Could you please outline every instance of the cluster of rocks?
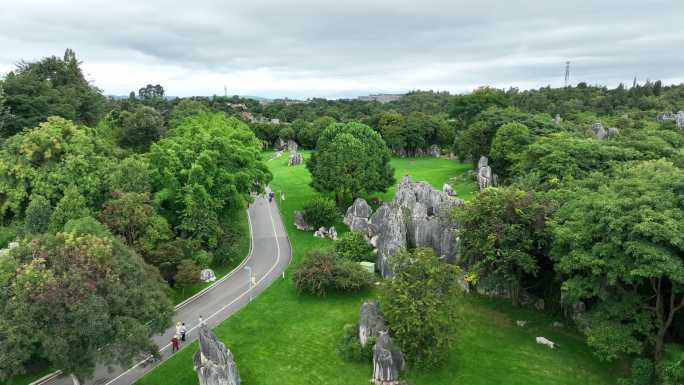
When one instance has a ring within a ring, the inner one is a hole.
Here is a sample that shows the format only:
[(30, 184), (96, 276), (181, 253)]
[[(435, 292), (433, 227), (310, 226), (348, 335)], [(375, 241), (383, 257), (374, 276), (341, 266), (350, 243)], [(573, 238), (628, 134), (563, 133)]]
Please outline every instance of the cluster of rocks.
[(610, 127), (606, 130), (600, 122), (597, 122), (592, 125), (591, 129), (593, 134), (595, 138), (601, 140), (613, 138), (617, 137), (619, 134), (619, 130), (614, 127)]
[(273, 148), (274, 150), (278, 151), (282, 151), (286, 149), (287, 145), (287, 143), (283, 138), (279, 137), (274, 141)]
[(417, 157), (424, 156), (441, 157), (441, 150), (439, 146), (434, 144), (426, 148), (418, 148), (411, 150), (409, 150), (402, 148), (397, 149), (393, 151), (396, 156), (403, 157)]
[(347, 211), (344, 220), (351, 230), (363, 234), (374, 248), (377, 255), (376, 266), (384, 278), (392, 275), (388, 258), (399, 250), (418, 247), (431, 247), (438, 256), (454, 262), (458, 259), (459, 249), (456, 224), (450, 217), (450, 212), (453, 207), (463, 204), (463, 201), (450, 195), (443, 191), (435, 190), (428, 182), (414, 182), (407, 176), (402, 178), (396, 189), (394, 200), (389, 203), (384, 203), (374, 214), (367, 202), (359, 197)]
[(489, 166), (487, 157), (483, 156), (478, 160), (477, 174), (477, 178), (478, 184), (480, 191), (481, 191), (489, 187), (493, 187), (497, 185), (497, 175), (493, 173), (491, 166)]
[(321, 227), (313, 233), (315, 237), (326, 239), (337, 240), (338, 236), (337, 232), (334, 226), (329, 227), (331, 228)]
[(289, 140), (287, 143), (287, 147), (289, 154), (288, 165), (291, 166), (295, 166), (300, 164), (303, 163), (303, 158), (302, 154), (298, 152), (298, 144), (293, 140)]
[(364, 302), (361, 307), (359, 321), (359, 339), (362, 346), (366, 345), (370, 337), (375, 338), (375, 344), (373, 347), (373, 372), (371, 383), (375, 385), (396, 385), (400, 384), (399, 377), (400, 371), (404, 369), (405, 363), (402, 352), (394, 345), (387, 329), (384, 318), (380, 312), (376, 302)]
[(197, 373), (200, 385), (240, 385), (241, 382), (238, 370), (231, 352), (223, 343), (219, 341), (212, 331), (208, 328), (206, 324), (202, 324), (199, 329), (199, 338), (200, 350), (194, 356), (194, 368)]
[(294, 223), (295, 227), (299, 230), (306, 231), (311, 231), (313, 230), (313, 226), (312, 226), (306, 222), (303, 211), (297, 210), (298, 211), (294, 211)]

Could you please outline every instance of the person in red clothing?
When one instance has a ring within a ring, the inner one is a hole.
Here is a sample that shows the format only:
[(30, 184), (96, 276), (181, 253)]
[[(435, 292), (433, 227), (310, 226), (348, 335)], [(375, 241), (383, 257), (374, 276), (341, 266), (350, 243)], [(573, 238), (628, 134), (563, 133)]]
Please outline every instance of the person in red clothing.
[(177, 334), (174, 334), (174, 335), (171, 340), (172, 346), (172, 353), (175, 352), (179, 350), (179, 338)]

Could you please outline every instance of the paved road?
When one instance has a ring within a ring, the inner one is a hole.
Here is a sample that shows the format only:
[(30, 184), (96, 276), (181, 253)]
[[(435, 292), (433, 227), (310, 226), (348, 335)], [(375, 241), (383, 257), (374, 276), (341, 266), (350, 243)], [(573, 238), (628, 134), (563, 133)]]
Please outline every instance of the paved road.
[[(216, 282), (214, 286), (193, 300), (178, 307), (173, 320), (173, 326), (162, 335), (153, 338), (160, 348), (164, 361), (171, 356), (170, 340), (175, 331), (175, 325), (177, 321), (185, 322), (189, 330), (186, 345), (197, 338), (197, 329), (200, 314), (208, 325), (212, 328), (249, 303), (250, 297), (254, 297), (264, 290), (276, 279), (280, 279), (291, 258), (291, 252), (285, 229), (275, 203), (270, 203), (264, 198), (257, 198), (248, 210), (252, 240), (251, 253), (240, 266), (227, 276)], [(90, 385), (130, 385), (154, 367), (142, 361), (129, 368), (114, 367), (109, 369), (104, 366), (98, 366), (93, 378), (84, 383)], [(64, 375), (48, 382), (51, 385), (67, 385), (72, 384), (71, 378)], [(249, 273), (245, 266), (250, 267), (256, 283), (251, 289)]]

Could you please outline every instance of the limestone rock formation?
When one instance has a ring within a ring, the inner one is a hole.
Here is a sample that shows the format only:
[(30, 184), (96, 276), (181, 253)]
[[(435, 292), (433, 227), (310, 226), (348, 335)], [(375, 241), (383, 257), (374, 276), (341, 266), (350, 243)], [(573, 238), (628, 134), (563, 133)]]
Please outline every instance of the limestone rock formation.
[(373, 376), (371, 381), (375, 385), (396, 385), (400, 384), (399, 379), (399, 373), (404, 367), (404, 360), (403, 355), (399, 349), (394, 345), (388, 333), (383, 331), (379, 335), (373, 348)]
[(497, 182), (497, 176), (492, 171), (491, 166), (488, 165), (488, 157), (482, 156), (478, 162), (477, 177), (480, 191), (481, 191), (488, 187), (492, 187), (496, 186)]
[(304, 217), (304, 212), (299, 210), (295, 211), (294, 212), (294, 224), (295, 226), (298, 230), (309, 231), (313, 230), (313, 226), (307, 223)]
[(197, 373), (200, 385), (241, 385), (240, 376), (232, 354), (204, 323), (199, 329), (199, 337), (200, 351), (195, 354), (194, 359), (194, 368)]
[(206, 268), (200, 271), (200, 280), (204, 282), (212, 282), (216, 280), (215, 272), (211, 269)]
[(604, 129), (603, 125), (599, 122), (592, 124), (592, 131), (595, 138), (601, 140), (605, 139), (608, 135), (607, 131)]
[(443, 186), (442, 191), (448, 195), (451, 196), (455, 196), (455, 193), (452, 186), (449, 184), (445, 183)]
[(295, 166), (301, 164), (303, 161), (303, 157), (301, 153), (294, 151), (296, 152), (290, 152), (288, 163), (289, 166)]
[(373, 337), (377, 339), (381, 331), (386, 333), (387, 329), (384, 318), (380, 312), (376, 302), (364, 302), (361, 307), (359, 321), (359, 339), (362, 346), (365, 346), (369, 337)]
[(287, 141), (287, 146), (288, 152), (293, 153), (298, 151), (298, 144), (293, 140), (291, 139)]
[(678, 129), (684, 130), (684, 111), (679, 111), (676, 116), (676, 125)]
[(367, 235), (369, 219), (372, 213), (372, 209), (365, 200), (361, 198), (357, 198), (347, 211), (344, 218), (343, 223), (349, 226), (350, 230), (356, 232)]
[(434, 144), (429, 147), (428, 152), (432, 157), (440, 157), (441, 155), (441, 151), (438, 145)]
[(614, 138), (618, 136), (619, 136), (620, 133), (618, 128), (614, 127), (609, 127), (607, 130), (607, 137), (610, 138)]
[(403, 177), (397, 187), (394, 199), (391, 203), (385, 203), (368, 219), (367, 230), (364, 226), (364, 215), (358, 216), (354, 215), (355, 210), (361, 211), (361, 201), (358, 208), (349, 207), (345, 221), (351, 223), (350, 227), (364, 234), (374, 248), (377, 255), (377, 268), (384, 277), (389, 277), (392, 273), (389, 264), (389, 257), (401, 249), (416, 247), (431, 247), (437, 255), (451, 261), (456, 261), (458, 257), (458, 245), (457, 226), (449, 215), (452, 208), (464, 203), (460, 199), (450, 196), (445, 192), (433, 189), (431, 185), (425, 182), (413, 182), (410, 177)]
[(560, 114), (556, 114), (554, 120), (555, 124), (560, 124), (561, 120)]
[(278, 151), (283, 150), (287, 147), (287, 143), (280, 137), (278, 137), (275, 141), (273, 146), (274, 150)]
[(326, 239), (337, 240), (338, 236), (337, 232), (334, 226), (329, 227), (331, 228), (321, 227), (313, 233), (315, 237)]

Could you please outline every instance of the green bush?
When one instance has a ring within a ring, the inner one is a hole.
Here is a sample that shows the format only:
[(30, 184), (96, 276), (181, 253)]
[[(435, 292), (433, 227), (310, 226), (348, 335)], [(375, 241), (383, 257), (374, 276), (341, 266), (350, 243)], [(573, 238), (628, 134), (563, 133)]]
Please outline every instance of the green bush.
[(356, 263), (348, 261), (338, 257), (332, 250), (313, 249), (306, 254), (294, 273), (293, 280), (295, 288), (301, 293), (302, 292), (322, 296), (330, 292), (352, 292), (361, 290), (370, 286), (372, 282), (372, 275), (363, 269)]
[(25, 231), (29, 234), (39, 234), (47, 232), (52, 212), (52, 208), (49, 201), (41, 195), (36, 194), (32, 194), (25, 215)]
[(307, 223), (317, 229), (321, 227), (328, 227), (334, 224), (339, 215), (338, 210), (334, 202), (328, 198), (318, 197), (306, 204), (304, 208), (304, 217)]
[(354, 262), (368, 261), (373, 263), (375, 260), (375, 256), (373, 253), (373, 248), (360, 233), (348, 232), (341, 236), (335, 244), (335, 252), (341, 257)]
[(17, 237), (17, 230), (16, 226), (0, 226), (0, 248), (5, 248), (10, 242), (14, 241)]
[(347, 361), (356, 362), (371, 363), (373, 353), (372, 351), (375, 341), (375, 337), (369, 337), (365, 346), (362, 346), (359, 339), (358, 330), (358, 324), (346, 324), (343, 329), (343, 333), (336, 348), (338, 355), (343, 359)]
[(213, 254), (204, 250), (200, 250), (193, 253), (192, 258), (199, 267), (203, 268), (207, 268), (211, 265), (213, 261)]
[(650, 385), (654, 384), (655, 376), (655, 368), (653, 363), (651, 360), (643, 358), (638, 358), (633, 361), (631, 368), (631, 378), (622, 378), (618, 380), (618, 385)]

